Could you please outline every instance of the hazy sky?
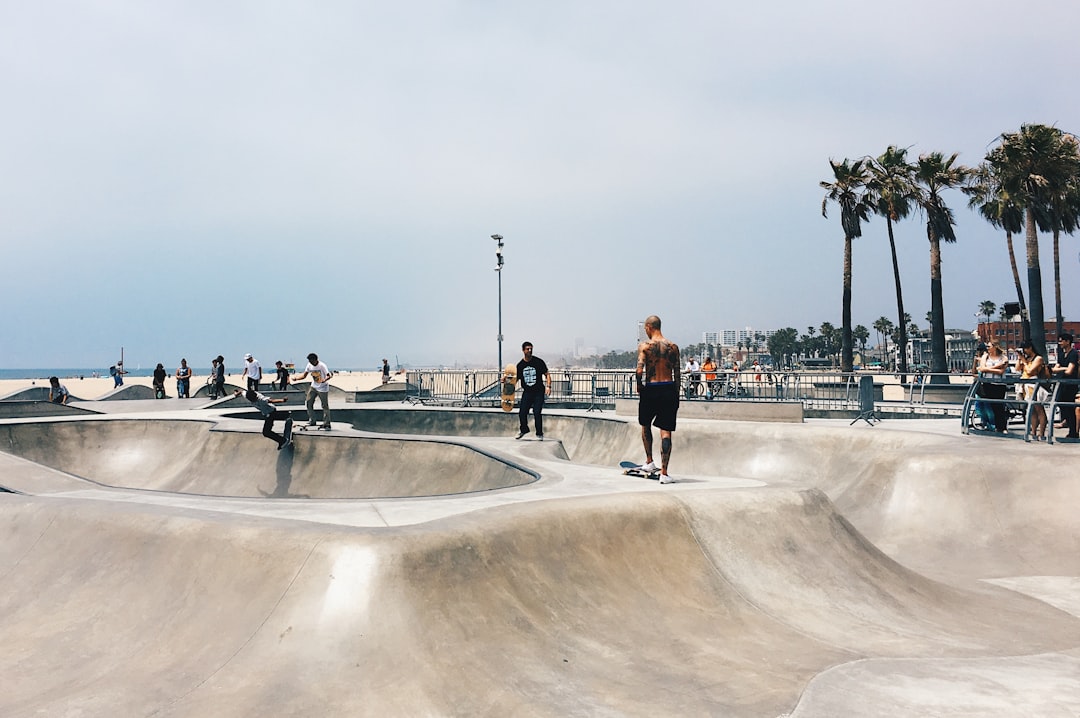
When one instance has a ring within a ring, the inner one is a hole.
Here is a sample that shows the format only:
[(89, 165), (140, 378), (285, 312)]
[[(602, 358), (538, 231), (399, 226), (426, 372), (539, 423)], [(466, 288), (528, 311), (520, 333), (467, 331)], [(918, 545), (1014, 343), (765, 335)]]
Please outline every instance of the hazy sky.
[[(637, 321), (659, 313), (669, 339), (697, 343), (705, 330), (840, 324), (843, 237), (836, 208), (823, 220), (819, 181), (831, 177), (828, 160), (879, 154), (890, 144), (960, 154), (960, 162), (976, 164), (1001, 133), (1035, 121), (1080, 132), (1075, 78), (1080, 59), (1071, 5), (1045, 0), (878, 3), (834, 0), (736, 3), (551, 0), (544, 2), (206, 2), (0, 2), (0, 7), (0, 242), (5, 270), (0, 288), (0, 367), (97, 367), (113, 363), (124, 345), (129, 365), (177, 364), (182, 355), (198, 367), (220, 352), (235, 367), (246, 350), (268, 363), (318, 352), (331, 367), (375, 367), (383, 357), (414, 365), (497, 362), (497, 281), (493, 232), (506, 237), (503, 301), (504, 360), (516, 359), (525, 338), (546, 358), (583, 344), (619, 350), (633, 348)], [(942, 249), (947, 326), (972, 328), (980, 301), (1015, 301), (1003, 236), (976, 216), (958, 191), (950, 197), (959, 241)], [(882, 314), (897, 319), (885, 224), (874, 219), (854, 247), (853, 321), (869, 326)], [(917, 217), (897, 226), (906, 308), (920, 327), (929, 308), (929, 252), (924, 223)], [(1066, 318), (1080, 317), (1077, 239), (1065, 237), (1062, 255)], [(1042, 238), (1047, 317), (1053, 314), (1051, 241)]]

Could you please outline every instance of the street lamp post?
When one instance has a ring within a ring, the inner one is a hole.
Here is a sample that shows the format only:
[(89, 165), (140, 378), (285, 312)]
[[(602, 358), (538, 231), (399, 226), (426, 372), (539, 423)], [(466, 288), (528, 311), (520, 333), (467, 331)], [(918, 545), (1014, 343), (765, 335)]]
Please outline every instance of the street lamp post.
[(498, 345), (498, 360), (497, 369), (501, 370), (503, 366), (502, 344), (503, 340), (502, 326), (501, 271), (504, 265), (504, 261), (502, 250), (504, 245), (502, 236), (498, 234), (494, 234), (490, 237), (497, 242), (497, 247), (496, 253), (497, 263), (495, 270), (498, 276), (498, 333), (497, 337)]

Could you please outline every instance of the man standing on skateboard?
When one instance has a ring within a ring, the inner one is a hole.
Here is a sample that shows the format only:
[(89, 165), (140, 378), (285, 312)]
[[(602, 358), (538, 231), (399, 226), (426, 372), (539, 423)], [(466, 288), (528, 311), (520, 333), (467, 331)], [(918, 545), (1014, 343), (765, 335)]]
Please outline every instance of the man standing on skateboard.
[(549, 372), (545, 362), (541, 359), (533, 356), (533, 344), (527, 341), (522, 344), (523, 358), (517, 365), (517, 375), (521, 383), (523, 390), (519, 413), (520, 430), (515, 439), (520, 439), (530, 431), (528, 424), (528, 410), (533, 409), (536, 434), (539, 440), (543, 441), (544, 436), (542, 418), (542, 412), (545, 396), (550, 394), (551, 385)]
[(310, 373), (312, 378), (307, 393), (306, 403), (309, 427), (316, 426), (314, 411), (314, 404), (317, 397), (320, 401), (323, 412), (323, 422), (321, 428), (330, 431), (331, 425), (329, 403), (328, 399), (329, 387), (328, 381), (332, 375), (325, 363), (321, 362), (316, 353), (311, 353), (307, 356), (308, 362), (303, 373), (293, 380), (294, 384), (305, 379)]
[[(234, 396), (244, 395), (246, 399), (256, 407), (264, 419), (262, 435), (277, 442), (279, 451), (291, 443), (291, 418), (289, 413), (274, 409), (275, 404), (285, 403), (286, 398), (272, 399), (254, 390), (249, 389), (244, 392), (237, 388), (234, 392)], [(279, 419), (286, 419), (286, 437), (273, 431), (273, 423)]]
[(646, 473), (655, 472), (656, 466), (653, 460), (653, 445), (652, 424), (660, 428), (661, 444), (661, 461), (659, 483), (664, 484), (674, 482), (667, 472), (672, 446), (672, 433), (675, 429), (679, 400), (680, 372), (680, 351), (677, 345), (667, 340), (661, 333), (661, 319), (654, 314), (645, 320), (644, 328), (648, 339), (639, 345), (636, 369), (636, 384), (639, 395), (639, 423), (642, 428), (642, 439), (647, 462), (638, 469)]

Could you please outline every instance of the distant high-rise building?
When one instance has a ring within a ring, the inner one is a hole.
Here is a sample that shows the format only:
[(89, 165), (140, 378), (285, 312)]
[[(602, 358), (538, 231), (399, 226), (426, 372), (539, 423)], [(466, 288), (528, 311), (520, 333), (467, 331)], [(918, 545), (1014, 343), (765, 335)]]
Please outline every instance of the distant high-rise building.
[[(725, 347), (736, 347), (740, 344), (744, 347), (756, 345), (764, 346), (768, 338), (774, 334), (776, 330), (756, 330), (751, 327), (737, 329), (723, 329), (719, 331), (703, 332), (703, 343), (711, 345), (719, 345)], [(758, 336), (763, 337), (758, 340)]]

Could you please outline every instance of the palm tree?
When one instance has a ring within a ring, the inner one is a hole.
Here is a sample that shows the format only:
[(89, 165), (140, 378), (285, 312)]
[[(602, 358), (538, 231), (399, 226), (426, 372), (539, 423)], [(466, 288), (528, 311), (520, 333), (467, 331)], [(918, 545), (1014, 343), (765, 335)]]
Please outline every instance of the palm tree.
[(852, 331), (853, 340), (857, 342), (860, 348), (860, 351), (863, 357), (862, 360), (865, 366), (866, 344), (869, 337), (869, 330), (863, 325), (859, 324), (854, 327)]
[(838, 334), (837, 329), (829, 322), (824, 322), (820, 325), (819, 331), (822, 341), (824, 351), (827, 357), (833, 360), (836, 354)]
[[(990, 319), (998, 307), (996, 305), (993, 301), (985, 300), (980, 303), (979, 312), (982, 315), (986, 317), (986, 322), (989, 323)], [(985, 341), (989, 341), (990, 337), (988, 328), (987, 333), (987, 337), (984, 338), (980, 336), (980, 340)]]
[(875, 213), (885, 217), (891, 253), (897, 304), (897, 314), (899, 326), (899, 353), (900, 371), (903, 376), (907, 371), (907, 348), (908, 338), (906, 324), (903, 320), (904, 312), (901, 281), (893, 229), (893, 223), (908, 216), (911, 212), (915, 191), (913, 179), (914, 167), (906, 161), (906, 149), (890, 145), (882, 155), (869, 161), (870, 180), (867, 185), (867, 194)]
[(869, 219), (870, 206), (863, 191), (869, 177), (864, 160), (851, 161), (846, 159), (841, 163), (830, 160), (834, 181), (823, 181), (818, 184), (827, 191), (822, 203), (822, 215), (827, 218), (827, 205), (830, 200), (839, 204), (841, 212), (841, 222), (844, 233), (842, 324), (842, 345), (841, 372), (852, 372), (853, 366), (851, 305), (852, 240), (862, 235), (861, 224)]
[(1022, 126), (1018, 132), (1003, 133), (996, 153), (1003, 186), (1025, 209), (1025, 230), (1031, 339), (1037, 352), (1046, 357), (1044, 307), (1037, 227), (1041, 217), (1043, 226), (1054, 227), (1054, 222), (1050, 218), (1055, 197), (1065, 194), (1067, 185), (1080, 174), (1080, 156), (1077, 139), (1056, 128), (1036, 124)]
[[(1060, 335), (1063, 329), (1063, 316), (1061, 300), (1060, 255), (1060, 233), (1073, 234), (1080, 222), (1080, 190), (1078, 186), (1079, 176), (1066, 178), (1066, 184), (1061, 190), (1050, 195), (1048, 202), (1048, 210), (1047, 217), (1049, 228), (1053, 235), (1053, 249), (1056, 321), (1056, 335)], [(1065, 138), (1076, 139), (1070, 135), (1065, 135)], [(1045, 232), (1048, 227), (1041, 227)]]
[(931, 312), (932, 316), (931, 339), (931, 372), (937, 376), (931, 376), (931, 382), (944, 383), (949, 380), (945, 375), (948, 371), (944, 326), (940, 242), (956, 242), (953, 213), (945, 203), (942, 193), (948, 189), (962, 185), (970, 172), (969, 168), (956, 164), (958, 154), (954, 153), (947, 158), (940, 151), (921, 155), (916, 165), (915, 176), (917, 189), (916, 202), (926, 217), (927, 223), (927, 236), (930, 243)]
[(1024, 338), (1030, 338), (1030, 327), (1024, 293), (1018, 271), (1012, 239), (1013, 235), (1023, 231), (1024, 221), (1024, 210), (1002, 185), (1001, 175), (1004, 159), (999, 147), (987, 155), (985, 161), (975, 168), (963, 192), (969, 196), (969, 207), (976, 209), (991, 225), (1005, 231), (1007, 247), (1014, 284), (1019, 306)]
[(894, 326), (892, 322), (885, 316), (880, 316), (873, 324), (873, 328), (878, 332), (881, 363), (884, 367), (886, 364), (886, 355), (888, 348), (888, 338)]

